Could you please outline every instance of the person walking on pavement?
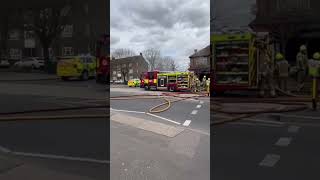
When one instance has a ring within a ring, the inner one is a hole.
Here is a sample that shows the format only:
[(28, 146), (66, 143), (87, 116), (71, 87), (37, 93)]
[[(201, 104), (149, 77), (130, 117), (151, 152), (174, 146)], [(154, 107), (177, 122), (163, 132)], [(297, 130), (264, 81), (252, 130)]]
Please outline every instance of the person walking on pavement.
[(206, 82), (206, 88), (208, 96), (210, 96), (210, 78), (208, 78), (208, 80)]
[(276, 76), (279, 86), (279, 88), (285, 91), (287, 91), (287, 83), (289, 75), (289, 65), (288, 61), (284, 58), (283, 54), (279, 53), (277, 53), (276, 56), (276, 64), (275, 69), (277, 76), (277, 78)]
[(298, 91), (300, 91), (304, 86), (304, 82), (307, 74), (308, 64), (308, 60), (307, 49), (305, 45), (302, 45), (300, 48), (300, 50), (297, 55), (296, 58), (297, 74), (297, 80), (299, 84)]

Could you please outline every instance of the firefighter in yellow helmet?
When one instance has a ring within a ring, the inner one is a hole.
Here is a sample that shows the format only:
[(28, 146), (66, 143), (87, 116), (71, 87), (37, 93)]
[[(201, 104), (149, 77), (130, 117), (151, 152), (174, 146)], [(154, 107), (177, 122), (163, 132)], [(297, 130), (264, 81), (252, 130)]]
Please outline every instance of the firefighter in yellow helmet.
[(285, 91), (287, 91), (287, 83), (289, 75), (289, 65), (288, 61), (284, 58), (283, 54), (277, 52), (275, 60), (276, 59), (275, 69), (277, 76), (277, 78), (276, 76), (279, 86), (279, 88)]
[(304, 82), (307, 75), (308, 64), (308, 60), (307, 49), (305, 45), (303, 45), (300, 47), (300, 51), (298, 53), (296, 57), (297, 75), (297, 80), (299, 84), (298, 90), (301, 90), (304, 86)]
[(312, 99), (313, 109), (316, 109), (317, 105), (318, 93), (318, 81), (320, 74), (320, 54), (319, 52), (315, 52), (317, 53), (314, 53), (313, 58), (308, 61), (309, 70), (308, 75), (312, 77), (312, 85), (313, 83), (312, 90)]

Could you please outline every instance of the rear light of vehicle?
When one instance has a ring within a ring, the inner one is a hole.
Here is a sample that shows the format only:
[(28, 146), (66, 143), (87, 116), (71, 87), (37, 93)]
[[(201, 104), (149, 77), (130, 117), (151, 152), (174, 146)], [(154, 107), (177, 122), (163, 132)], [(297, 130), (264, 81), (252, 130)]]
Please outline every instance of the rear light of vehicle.
[(107, 60), (103, 59), (105, 60), (102, 60), (102, 64), (103, 66), (107, 66), (108, 63)]

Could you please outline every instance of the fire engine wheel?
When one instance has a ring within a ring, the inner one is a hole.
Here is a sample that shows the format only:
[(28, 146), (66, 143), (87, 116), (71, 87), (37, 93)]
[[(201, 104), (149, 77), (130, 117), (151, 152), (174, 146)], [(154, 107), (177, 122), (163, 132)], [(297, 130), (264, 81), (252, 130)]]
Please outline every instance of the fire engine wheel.
[(146, 91), (150, 90), (149, 86), (145, 86), (144, 88), (146, 89), (144, 90), (148, 90)]
[(81, 80), (88, 80), (89, 78), (88, 72), (86, 71), (84, 71), (81, 76), (81, 78), (80, 76)]
[(66, 77), (62, 76), (64, 77), (62, 77), (60, 78), (64, 81), (66, 81), (70, 78)]
[(170, 86), (169, 89), (170, 92), (174, 92), (175, 90), (176, 89), (172, 86)]

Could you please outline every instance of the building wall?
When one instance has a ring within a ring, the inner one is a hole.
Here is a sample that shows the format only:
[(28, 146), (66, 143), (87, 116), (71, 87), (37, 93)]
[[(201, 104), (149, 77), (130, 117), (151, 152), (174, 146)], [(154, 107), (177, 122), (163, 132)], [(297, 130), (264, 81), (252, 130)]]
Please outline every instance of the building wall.
[[(113, 81), (120, 80), (124, 80), (123, 76), (121, 73), (121, 67), (125, 65), (125, 66), (130, 68), (128, 68), (129, 72), (127, 74), (126, 80), (137, 78), (140, 79), (141, 74), (147, 71), (148, 71), (148, 65), (146, 61), (144, 59), (140, 58), (133, 58), (131, 59), (126, 60), (118, 59), (114, 60), (116, 59), (111, 60), (111, 72), (110, 70), (111, 76), (111, 80), (115, 80)], [(118, 74), (122, 75), (120, 76), (122, 77), (118, 77)], [(132, 70), (132, 72), (129, 71)]]
[[(63, 51), (64, 47), (72, 47), (74, 55), (85, 53), (90, 53), (93, 55), (95, 54), (96, 42), (101, 35), (105, 33), (109, 33), (108, 22), (109, 24), (109, 18), (107, 17), (109, 10), (106, 0), (99, 1), (81, 0), (70, 0), (71, 12), (68, 16), (69, 20), (68, 24), (73, 25), (72, 37), (63, 37), (59, 36), (52, 45), (52, 48), (55, 56), (64, 56)], [(18, 40), (8, 40), (7, 45), (8, 52), (11, 49), (20, 49), (22, 56), (30, 56), (25, 49), (24, 40), (24, 28), (20, 26), (24, 24), (22, 20), (23, 15), (27, 10), (22, 8), (19, 11), (16, 7), (16, 13), (10, 17), (10, 22), (17, 22), (19, 19), (18, 23), (10, 24), (10, 29), (18, 29), (20, 35)], [(43, 57), (43, 50), (41, 44), (37, 38), (35, 40), (36, 44), (32, 56), (39, 57)], [(63, 4), (59, 1), (60, 6)]]

